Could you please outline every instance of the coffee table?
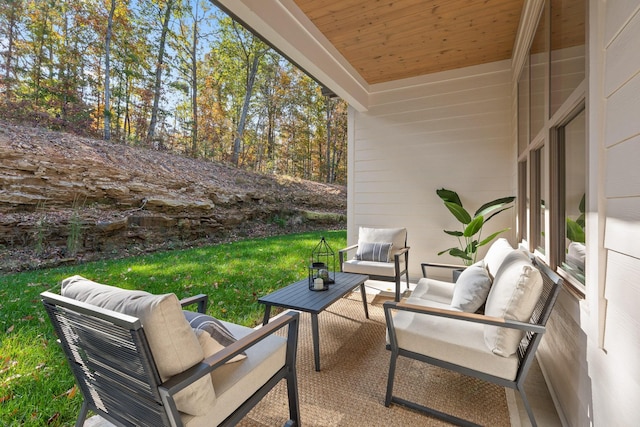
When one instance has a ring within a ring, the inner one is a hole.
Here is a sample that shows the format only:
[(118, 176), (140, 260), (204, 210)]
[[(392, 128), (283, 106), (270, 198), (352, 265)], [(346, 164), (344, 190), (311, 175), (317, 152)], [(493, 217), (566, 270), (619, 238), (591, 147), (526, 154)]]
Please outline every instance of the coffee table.
[(360, 287), (366, 319), (369, 317), (364, 282), (370, 278), (366, 275), (336, 272), (334, 284), (329, 285), (329, 289), (325, 291), (311, 291), (308, 286), (308, 278), (303, 279), (296, 282), (258, 299), (259, 303), (265, 304), (265, 312), (263, 320), (263, 326), (269, 322), (271, 307), (274, 306), (306, 312), (311, 314), (315, 370), (320, 371), (318, 315), (322, 311), (358, 286)]

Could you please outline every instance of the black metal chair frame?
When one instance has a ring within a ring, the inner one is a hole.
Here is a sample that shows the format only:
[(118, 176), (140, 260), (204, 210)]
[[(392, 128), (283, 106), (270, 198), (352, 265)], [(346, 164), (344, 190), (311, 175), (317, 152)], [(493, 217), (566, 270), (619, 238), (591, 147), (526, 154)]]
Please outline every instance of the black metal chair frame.
[[(361, 273), (368, 275), (370, 280), (375, 280), (391, 282), (395, 282), (396, 286), (395, 291), (395, 301), (399, 301), (400, 299), (401, 278), (403, 274), (406, 276), (407, 289), (409, 289), (408, 260), (408, 255), (410, 247), (407, 246), (407, 239), (405, 236), (405, 243), (403, 248), (394, 254), (394, 266), (395, 276), (385, 276), (375, 275), (368, 273)], [(339, 251), (339, 257), (340, 269), (342, 272), (342, 267), (348, 253), (348, 252), (358, 248), (358, 243), (340, 250)], [(404, 269), (401, 269), (400, 264), (401, 266), (400, 260), (403, 255), (404, 257)]]
[[(391, 352), (391, 356), (385, 400), (385, 406), (395, 403), (403, 405), (457, 425), (477, 425), (471, 422), (393, 395), (393, 389), (397, 358), (401, 356), (417, 360), (470, 376), (502, 386), (511, 388), (519, 392), (532, 425), (537, 426), (535, 418), (524, 389), (524, 382), (535, 357), (535, 353), (546, 330), (546, 324), (561, 289), (564, 280), (539, 260), (533, 259), (534, 263), (541, 273), (543, 280), (543, 290), (529, 322), (522, 322), (472, 313), (465, 313), (391, 301), (384, 303), (384, 310), (389, 336), (389, 343), (387, 347)], [(492, 325), (526, 331), (517, 351), (519, 365), (516, 376), (512, 381), (448, 362), (399, 348), (394, 327), (392, 311), (400, 310), (418, 313)]]
[[(300, 426), (300, 418), (296, 371), (296, 355), (298, 334), (299, 312), (288, 311), (268, 324), (244, 337), (184, 372), (162, 383), (140, 321), (136, 318), (48, 292), (42, 292), (41, 298), (84, 399), (75, 427), (82, 427), (89, 409), (117, 426), (169, 426), (178, 427), (183, 425), (173, 397), (178, 392), (223, 365), (229, 360), (282, 328), (287, 327), (287, 345), (285, 366), (219, 425), (230, 426), (237, 424), (281, 379), (286, 379), (290, 419), (284, 424), (288, 426)], [(182, 305), (198, 304), (198, 312), (206, 312), (207, 295), (198, 295), (181, 301)], [(78, 355), (82, 362), (77, 363)]]

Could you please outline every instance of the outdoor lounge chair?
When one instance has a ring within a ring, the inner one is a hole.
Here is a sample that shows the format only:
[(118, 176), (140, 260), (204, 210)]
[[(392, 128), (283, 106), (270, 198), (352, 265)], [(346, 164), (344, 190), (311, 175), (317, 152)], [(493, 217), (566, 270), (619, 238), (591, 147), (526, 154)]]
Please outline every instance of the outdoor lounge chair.
[[(470, 425), (468, 421), (393, 395), (397, 357), (402, 356), (417, 360), (517, 390), (521, 397), (532, 425), (536, 426), (535, 418), (524, 391), (524, 383), (538, 346), (546, 329), (546, 324), (562, 285), (562, 279), (545, 265), (524, 252), (512, 248), (501, 238), (489, 250), (484, 260), (466, 269), (455, 284), (425, 278), (421, 279), (410, 297), (400, 302), (384, 302), (384, 308), (388, 334), (387, 348), (391, 350), (385, 406), (395, 403), (407, 406), (455, 424)], [(482, 294), (479, 298), (468, 294), (470, 290)], [(484, 306), (484, 314), (475, 313)], [(457, 293), (468, 293), (461, 297)]]
[[(89, 409), (117, 426), (201, 426), (236, 425), (281, 379), (286, 379), (290, 419), (284, 425), (300, 425), (296, 369), (296, 356), (299, 313), (290, 310), (257, 330), (225, 322), (192, 312), (183, 312), (182, 306), (197, 303), (199, 313), (205, 313), (207, 295), (199, 295), (179, 302), (174, 294), (154, 295), (141, 291), (130, 291), (92, 282), (79, 276), (63, 280), (62, 295), (46, 292), (41, 294), (42, 300), (84, 398), (76, 426), (82, 426)], [(205, 318), (205, 322), (196, 328), (186, 319)], [(287, 328), (287, 336), (281, 336), (274, 333), (283, 328)], [(230, 333), (239, 339), (228, 338), (225, 343), (221, 336)], [(206, 324), (213, 328), (200, 328)]]
[[(408, 290), (409, 286), (408, 263), (407, 228), (372, 228), (360, 227), (358, 243), (343, 249), (339, 250), (339, 259), (341, 271), (348, 273), (352, 273), (368, 275), (370, 279), (395, 282), (395, 301), (400, 301), (401, 278), (404, 273)], [(348, 259), (348, 253), (353, 250), (357, 251), (352, 259)]]

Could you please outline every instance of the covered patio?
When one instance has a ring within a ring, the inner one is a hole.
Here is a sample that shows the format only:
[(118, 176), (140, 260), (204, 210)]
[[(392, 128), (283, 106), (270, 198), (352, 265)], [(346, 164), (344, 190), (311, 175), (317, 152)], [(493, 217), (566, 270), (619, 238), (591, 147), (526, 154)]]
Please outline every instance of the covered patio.
[[(480, 206), (484, 201), (515, 194), (518, 207), (492, 221), (492, 230), (507, 228), (509, 242), (534, 252), (567, 280), (536, 358), (562, 425), (639, 425), (640, 373), (637, 369), (640, 287), (637, 280), (640, 262), (640, 179), (634, 159), (640, 158), (640, 125), (636, 116), (640, 94), (640, 63), (635, 51), (640, 38), (640, 1), (573, 0), (411, 1), (384, 2), (357, 0), (214, 0), (216, 4), (261, 37), (333, 93), (349, 103), (348, 158), (348, 243), (356, 243), (359, 226), (408, 228), (410, 282), (418, 281), (421, 261), (455, 262), (436, 254), (452, 244), (442, 230), (452, 227), (453, 221), (435, 193), (438, 188), (456, 190), (469, 206)], [(569, 230), (568, 219), (581, 221), (582, 237), (578, 270), (570, 268)]]
[[(387, 282), (370, 281), (367, 287), (367, 299), (369, 303), (369, 320), (363, 315), (361, 294), (357, 291), (347, 295), (320, 315), (322, 371), (315, 372), (310, 317), (308, 313), (301, 314), (297, 359), (298, 390), (300, 394), (301, 425), (325, 427), (332, 426), (446, 426), (450, 424), (399, 405), (383, 406), (390, 352), (384, 347), (385, 327), (383, 303), (393, 299), (394, 293)], [(396, 391), (399, 395), (413, 398), (425, 404), (467, 419), (480, 425), (503, 426), (529, 426), (530, 422), (517, 394), (511, 390), (457, 373), (403, 358), (398, 366), (398, 379)], [(283, 425), (288, 416), (286, 383), (281, 382), (242, 420), (239, 426), (252, 427)], [(560, 421), (546, 389), (537, 364), (529, 375), (527, 389), (539, 426), (561, 426)], [(95, 415), (85, 422), (84, 427), (114, 427), (110, 423)]]

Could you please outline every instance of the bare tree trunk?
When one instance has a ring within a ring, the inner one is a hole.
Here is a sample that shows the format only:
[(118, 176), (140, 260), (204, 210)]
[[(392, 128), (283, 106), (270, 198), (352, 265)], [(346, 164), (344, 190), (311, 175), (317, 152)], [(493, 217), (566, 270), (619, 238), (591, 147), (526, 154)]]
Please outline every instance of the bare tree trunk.
[(105, 87), (104, 96), (105, 100), (104, 109), (104, 140), (110, 140), (110, 126), (111, 128), (110, 118), (111, 114), (110, 109), (110, 47), (113, 24), (113, 17), (115, 12), (116, 0), (111, 0), (111, 6), (109, 16), (105, 44)]
[(247, 88), (244, 101), (238, 126), (234, 142), (232, 161), (235, 166), (238, 166), (242, 138), (244, 131), (250, 101), (259, 63), (260, 55), (256, 54), (254, 57), (247, 84)]
[(326, 126), (327, 130), (326, 163), (326, 183), (331, 183), (331, 123), (332, 111), (331, 99), (327, 96), (325, 97), (326, 103)]
[(198, 126), (198, 110), (197, 97), (198, 93), (197, 88), (198, 81), (197, 76), (197, 54), (198, 32), (198, 21), (194, 17), (193, 28), (193, 36), (191, 54), (190, 53), (192, 64), (191, 68), (192, 92), (192, 97), (191, 101), (192, 105), (192, 118), (193, 122), (192, 131), (192, 145), (191, 149), (193, 157), (197, 157)]
[(151, 115), (151, 119), (147, 136), (147, 143), (151, 144), (154, 138), (158, 115), (159, 103), (162, 79), (162, 72), (164, 67), (165, 45), (169, 22), (174, 2), (174, 0), (167, 0), (165, 13), (162, 24), (162, 29), (159, 47), (158, 57), (156, 67), (153, 105)]
[(12, 72), (15, 77), (15, 70), (13, 69), (12, 62), (14, 54), (16, 31), (17, 33), (18, 19), (18, 15), (21, 13), (16, 9), (19, 7), (19, 3), (15, 1), (8, 5), (9, 9), (7, 28), (7, 49), (4, 55), (5, 57), (5, 84), (6, 86), (5, 97), (8, 101), (11, 100), (13, 92), (13, 82), (11, 76)]

